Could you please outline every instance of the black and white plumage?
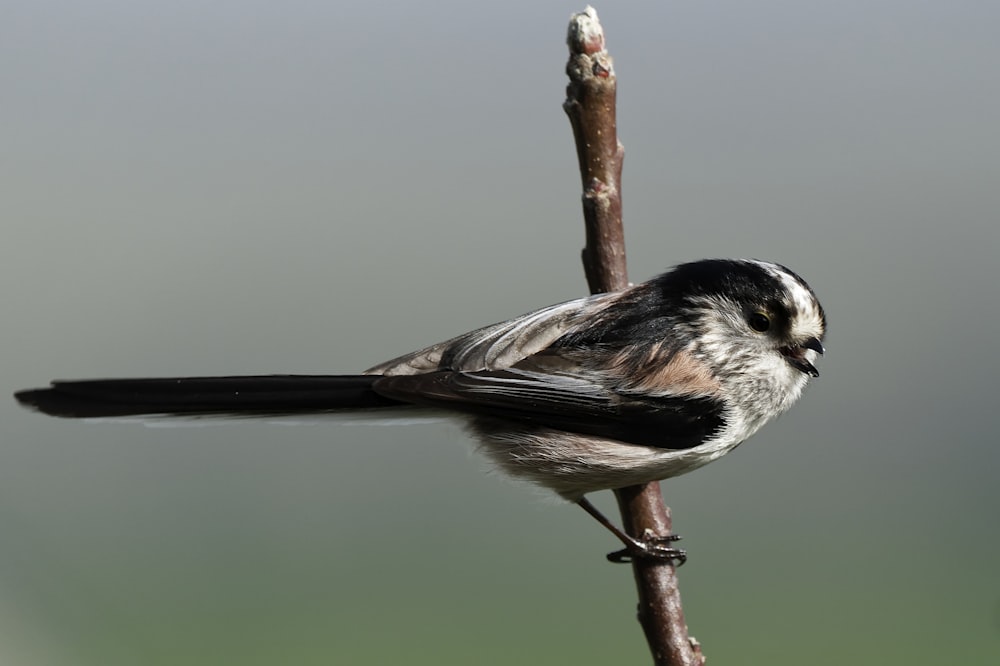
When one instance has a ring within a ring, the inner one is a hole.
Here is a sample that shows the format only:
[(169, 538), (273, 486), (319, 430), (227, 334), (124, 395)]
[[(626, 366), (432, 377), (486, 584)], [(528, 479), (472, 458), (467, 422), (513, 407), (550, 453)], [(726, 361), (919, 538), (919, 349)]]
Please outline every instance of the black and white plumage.
[(49, 388), (21, 391), (15, 395), (21, 403), (50, 415), (80, 418), (156, 414), (182, 415), (229, 414), (258, 416), (382, 408), (414, 405), (445, 410), (464, 416), (485, 453), (503, 470), (551, 489), (567, 499), (578, 501), (587, 493), (676, 476), (713, 461), (738, 445), (797, 400), (810, 377), (818, 375), (813, 363), (822, 350), (826, 315), (809, 286), (792, 271), (776, 264), (750, 260), (704, 260), (686, 264), (622, 292), (594, 295), (541, 309), (511, 320), (486, 327), (373, 367), (359, 376), (282, 376), (56, 381)]

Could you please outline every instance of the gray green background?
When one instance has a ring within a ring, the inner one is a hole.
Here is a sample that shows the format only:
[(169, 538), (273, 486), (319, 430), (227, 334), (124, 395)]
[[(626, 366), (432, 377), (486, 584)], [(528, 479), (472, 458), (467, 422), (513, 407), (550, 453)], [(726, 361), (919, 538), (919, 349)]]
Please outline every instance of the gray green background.
[[(0, 289), (3, 393), (62, 377), (353, 371), (464, 330), (583, 294), (578, 173), (568, 122), (562, 113), (565, 24), (576, 3), (96, 2), (8, 3), (0, 23)], [(828, 353), (801, 404), (724, 460), (663, 487), (692, 559), (680, 572), (687, 619), (713, 664), (991, 664), (1000, 656), (998, 376), (1000, 171), (999, 6), (988, 2), (607, 2), (599, 6), (619, 75), (619, 130), (626, 147), (625, 210), (631, 276), (642, 280), (679, 261), (712, 256), (760, 257), (786, 263), (810, 280), (830, 314)], [(635, 618), (631, 572), (603, 562), (614, 541), (579, 510), (489, 474), (458, 427), (238, 426), (160, 429), (51, 420), (21, 410), (7, 397), (0, 409), (0, 663), (31, 666), (202, 664), (629, 664), (649, 661)]]

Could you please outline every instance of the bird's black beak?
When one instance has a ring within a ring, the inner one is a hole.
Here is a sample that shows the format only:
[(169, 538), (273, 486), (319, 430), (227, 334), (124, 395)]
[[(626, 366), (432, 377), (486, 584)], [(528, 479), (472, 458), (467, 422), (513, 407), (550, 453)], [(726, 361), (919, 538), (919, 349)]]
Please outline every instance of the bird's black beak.
[(818, 338), (812, 337), (796, 345), (787, 346), (780, 348), (780, 351), (785, 358), (793, 367), (813, 377), (818, 377), (819, 373), (815, 366), (806, 359), (805, 350), (811, 350), (816, 352), (821, 355), (826, 351)]

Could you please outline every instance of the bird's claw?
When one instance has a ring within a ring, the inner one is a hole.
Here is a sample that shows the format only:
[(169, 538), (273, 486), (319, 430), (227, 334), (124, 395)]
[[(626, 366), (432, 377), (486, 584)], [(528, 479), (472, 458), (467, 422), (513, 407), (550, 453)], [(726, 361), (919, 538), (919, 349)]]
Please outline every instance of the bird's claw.
[(688, 558), (685, 550), (671, 547), (666, 544), (681, 540), (680, 536), (675, 534), (665, 535), (653, 535), (647, 534), (641, 539), (635, 539), (625, 548), (608, 554), (607, 559), (613, 563), (628, 564), (638, 559), (648, 560), (668, 564), (675, 567), (683, 565)]

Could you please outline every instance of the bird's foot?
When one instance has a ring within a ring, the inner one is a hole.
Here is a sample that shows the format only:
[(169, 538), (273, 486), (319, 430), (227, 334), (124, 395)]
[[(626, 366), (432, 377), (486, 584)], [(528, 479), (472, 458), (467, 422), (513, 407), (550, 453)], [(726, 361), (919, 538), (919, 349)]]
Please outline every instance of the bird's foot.
[(609, 562), (627, 564), (639, 559), (655, 561), (677, 567), (685, 563), (687, 555), (685, 550), (672, 547), (668, 545), (681, 539), (680, 535), (673, 534), (665, 535), (656, 535), (648, 531), (641, 539), (630, 538), (625, 548), (608, 554), (607, 558)]

